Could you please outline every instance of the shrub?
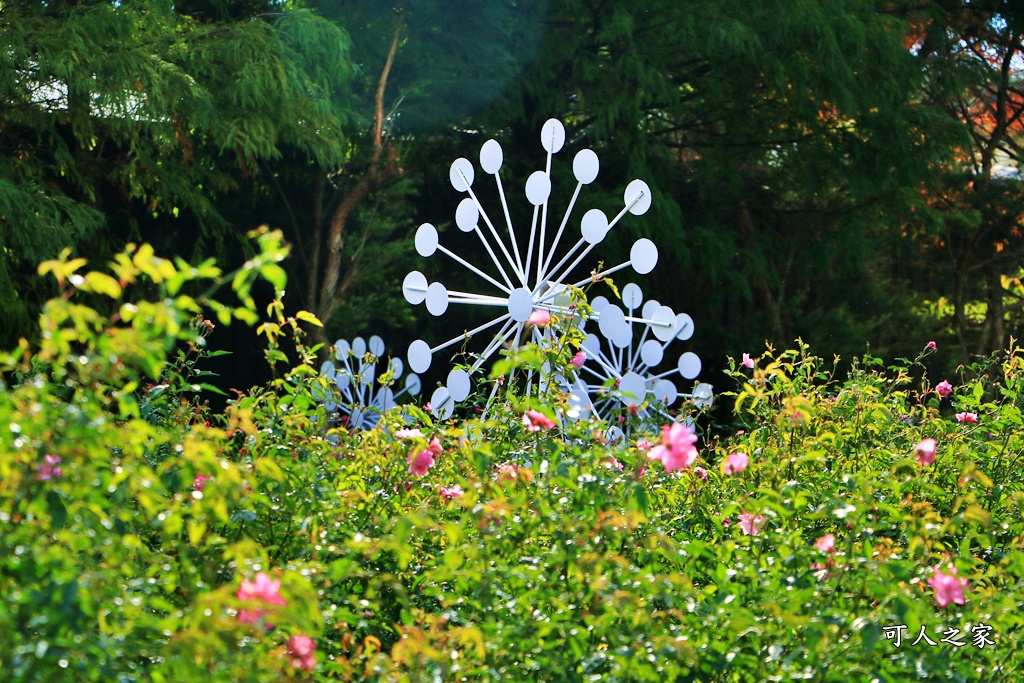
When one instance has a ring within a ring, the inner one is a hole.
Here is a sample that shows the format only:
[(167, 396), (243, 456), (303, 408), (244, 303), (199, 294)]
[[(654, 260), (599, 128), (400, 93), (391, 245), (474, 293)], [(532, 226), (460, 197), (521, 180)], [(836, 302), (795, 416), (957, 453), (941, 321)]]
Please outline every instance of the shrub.
[[(733, 369), (739, 434), (701, 436), (697, 461), (669, 473), (636, 434), (629, 442), (605, 445), (591, 423), (550, 427), (559, 397), (510, 398), (490, 410), (488, 419), (436, 422), (415, 406), (387, 414), (373, 431), (332, 428), (318, 400), (329, 389), (313, 368), (315, 349), (305, 349), (299, 320), (317, 323), (308, 313), (289, 318), (275, 301), (258, 331), (267, 337), (269, 361), (292, 369), (232, 401), (224, 415), (210, 415), (192, 399), (206, 354), (201, 310), (252, 320), (256, 315), (247, 288), (259, 273), (283, 289), (276, 263), (285, 253), (273, 233), (263, 233), (261, 254), (234, 276), (159, 260), (143, 247), (118, 257), (112, 272), (78, 275), (79, 261), (46, 264), (66, 292), (46, 308), (40, 349), (21, 348), (4, 360), (0, 412), (0, 659), (10, 680), (176, 680), (585, 681), (904, 680), (912, 676), (956, 681), (1007, 675), (1023, 663), (1014, 647), (1024, 571), (1021, 474), (1024, 356), (1014, 347), (999, 362), (999, 379), (964, 382), (943, 398), (910, 374), (919, 360), (887, 368), (865, 357), (842, 382), (805, 348), (764, 355), (754, 371)], [(179, 294), (185, 281), (233, 282), (244, 303), (236, 309)], [(153, 296), (123, 303), (133, 280), (147, 280)], [(297, 341), (298, 357), (289, 360), (278, 342), (286, 335)], [(957, 421), (955, 413), (976, 413), (978, 422)]]

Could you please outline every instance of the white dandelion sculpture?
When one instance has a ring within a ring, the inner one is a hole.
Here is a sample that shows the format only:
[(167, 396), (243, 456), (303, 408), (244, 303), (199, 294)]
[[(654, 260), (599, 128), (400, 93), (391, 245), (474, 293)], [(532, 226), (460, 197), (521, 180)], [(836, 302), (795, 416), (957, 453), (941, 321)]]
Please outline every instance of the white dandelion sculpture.
[(361, 338), (354, 339), (351, 344), (346, 340), (338, 340), (334, 346), (334, 361), (325, 361), (321, 367), (321, 374), (337, 387), (338, 392), (324, 396), (325, 408), (329, 414), (339, 412), (350, 428), (371, 429), (377, 425), (383, 413), (397, 406), (397, 399), (406, 394), (419, 395), (421, 388), (421, 381), (417, 374), (411, 373), (405, 376), (403, 388), (396, 392), (393, 387), (397, 385), (404, 372), (404, 364), (400, 358), (390, 358), (386, 371), (392, 374), (386, 385), (378, 382), (377, 366), (385, 351), (385, 344), (379, 336), (370, 336), (368, 343)]
[[(427, 222), (419, 227), (414, 243), (419, 254), (428, 259), (439, 252), (475, 274), (489, 287), (490, 293), (451, 291), (439, 282), (429, 283), (423, 272), (409, 272), (402, 285), (406, 300), (413, 305), (424, 303), (433, 316), (442, 316), (452, 304), (495, 308), (499, 313), (493, 319), (451, 339), (433, 346), (421, 339), (410, 344), (407, 357), (412, 370), (421, 373), (430, 369), (433, 355), (478, 334), (498, 328), (468, 371), (459, 367), (449, 373), (446, 384), (435, 391), (430, 400), (432, 412), (443, 419), (471, 393), (471, 375), (508, 343), (518, 346), (532, 340), (539, 343), (544, 333), (530, 325), (530, 340), (523, 337), (532, 312), (570, 313), (564, 296), (568, 286), (579, 286), (629, 267), (639, 274), (648, 274), (658, 262), (658, 248), (646, 237), (636, 240), (627, 261), (575, 282), (568, 281), (574, 270), (627, 213), (640, 216), (651, 207), (651, 189), (641, 179), (630, 182), (624, 191), (624, 206), (610, 221), (600, 209), (591, 209), (581, 216), (579, 239), (565, 252), (559, 247), (583, 187), (593, 182), (599, 173), (598, 155), (588, 148), (576, 153), (572, 166), (577, 185), (557, 226), (549, 225), (552, 158), (565, 144), (565, 130), (560, 121), (549, 119), (541, 129), (541, 144), (546, 153), (545, 170), (532, 173), (525, 183), (525, 195), (533, 209), (528, 238), (513, 226), (500, 173), (503, 161), (502, 147), (493, 138), (482, 145), (479, 161), (483, 172), (493, 176), (504, 222), (502, 231), (484, 208), (474, 187), (475, 173), (473, 164), (465, 158), (456, 159), (450, 167), (450, 181), (457, 192), (468, 194), (456, 209), (456, 224), (463, 233), (476, 232), (494, 267), (480, 268), (439, 244), (437, 229)], [(634, 319), (659, 328), (671, 329), (675, 321), (667, 319)], [(498, 387), (496, 382), (487, 403), (493, 400)], [(533, 378), (529, 372), (528, 389)], [(550, 239), (549, 226), (555, 234)]]
[[(688, 340), (694, 332), (693, 319), (685, 313), (676, 314), (671, 308), (651, 299), (645, 303), (642, 289), (637, 284), (627, 284), (622, 291), (622, 302), (625, 310), (599, 295), (590, 304), (599, 319), (598, 334), (589, 333), (583, 344), (586, 360), (569, 391), (572, 416), (582, 419), (593, 417), (606, 421), (616, 413), (627, 412), (642, 420), (661, 418), (674, 419), (668, 412), (679, 398), (690, 399), (698, 409), (712, 405), (713, 389), (707, 384), (698, 384), (688, 393), (681, 393), (671, 377), (678, 375), (685, 380), (695, 380), (701, 371), (701, 361), (694, 352), (682, 352), (674, 366), (663, 372), (656, 371), (666, 360), (668, 347), (676, 340)], [(668, 326), (652, 324), (654, 321), (669, 322)]]

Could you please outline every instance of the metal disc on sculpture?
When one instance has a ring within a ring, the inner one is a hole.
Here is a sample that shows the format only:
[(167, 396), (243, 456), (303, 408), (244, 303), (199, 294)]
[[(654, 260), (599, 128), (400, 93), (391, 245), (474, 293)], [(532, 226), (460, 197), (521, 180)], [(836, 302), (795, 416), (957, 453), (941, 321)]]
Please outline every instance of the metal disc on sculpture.
[(472, 163), (468, 160), (464, 158), (458, 158), (452, 165), (450, 169), (450, 181), (456, 191), (463, 192), (467, 192), (472, 185), (474, 178), (474, 169)]
[(687, 352), (681, 356), (678, 364), (679, 372), (685, 379), (694, 379), (699, 375), (701, 368), (701, 362), (698, 356), (692, 352)]
[(446, 386), (451, 396), (455, 402), (460, 402), (466, 399), (470, 393), (471, 389), (471, 384), (469, 374), (464, 370), (459, 369), (451, 371), (447, 378)]
[(709, 407), (713, 404), (714, 397), (712, 385), (705, 383), (701, 383), (695, 387), (691, 395), (691, 399), (696, 407), (703, 409)]
[(418, 254), (424, 257), (430, 257), (436, 252), (439, 241), (437, 230), (434, 226), (428, 223), (424, 223), (418, 229), (415, 238), (415, 247)]
[(638, 309), (641, 305), (643, 301), (643, 293), (639, 286), (633, 283), (629, 283), (622, 290), (622, 298), (623, 304), (627, 309), (632, 310)]
[(653, 242), (645, 238), (641, 238), (635, 242), (631, 250), (630, 261), (634, 270), (639, 274), (647, 274), (651, 272), (657, 264), (658, 260), (658, 251)]
[(599, 160), (597, 155), (592, 150), (586, 149), (578, 152), (574, 158), (573, 165), (573, 169), (574, 175), (579, 183), (584, 184), (590, 184), (596, 179), (599, 172)]
[(503, 152), (499, 143), (495, 139), (490, 139), (482, 145), (480, 153), (480, 163), (483, 170), (487, 173), (492, 175), (498, 173), (503, 163)]
[(433, 393), (430, 400), (431, 411), (437, 418), (443, 420), (448, 418), (452, 415), (455, 405), (455, 401), (446, 387), (439, 387)]
[(407, 354), (407, 358), (410, 367), (414, 372), (419, 373), (425, 372), (430, 368), (432, 357), (432, 353), (428, 344), (422, 340), (417, 340), (411, 343)]
[[(469, 233), (477, 229), (480, 215), (475, 203), (472, 198), (467, 197), (461, 201), (456, 210), (456, 223), (459, 229), (463, 232)], [(424, 254), (417, 249), (420, 254)], [(436, 251), (436, 244), (434, 249)], [(424, 255), (429, 256), (430, 254)]]
[(426, 306), (431, 315), (438, 316), (443, 315), (448, 308), (449, 304), (449, 298), (447, 290), (443, 284), (436, 282), (428, 286), (426, 301)]
[(427, 292), (428, 282), (425, 276), (418, 271), (411, 271), (405, 278), (403, 282), (403, 294), (405, 298), (410, 304), (417, 305), (425, 301)]

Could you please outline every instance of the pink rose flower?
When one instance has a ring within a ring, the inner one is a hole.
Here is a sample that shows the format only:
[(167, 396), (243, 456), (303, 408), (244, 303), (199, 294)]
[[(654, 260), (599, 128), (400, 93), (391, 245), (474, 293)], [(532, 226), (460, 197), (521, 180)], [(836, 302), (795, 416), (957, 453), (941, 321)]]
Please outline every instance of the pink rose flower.
[(944, 398), (950, 395), (953, 391), (953, 387), (948, 381), (944, 380), (935, 387), (936, 394), (937, 392), (940, 397)]
[(529, 410), (522, 416), (522, 424), (531, 432), (538, 432), (542, 429), (550, 429), (556, 427), (555, 422), (539, 411), (533, 410)]
[(418, 429), (412, 429), (405, 428), (395, 431), (395, 437), (399, 439), (422, 438), (423, 436), (422, 432)]
[(501, 465), (498, 469), (498, 481), (516, 481), (518, 478), (518, 466), (512, 463), (508, 463)]
[(956, 413), (956, 418), (958, 422), (965, 423), (978, 423), (978, 416), (976, 413), (966, 412)]
[(739, 518), (739, 525), (741, 529), (746, 535), (755, 536), (759, 533), (764, 523), (765, 519), (764, 515), (754, 515), (744, 512), (738, 516)]
[(211, 476), (199, 473), (195, 475), (194, 480), (192, 485), (192, 489), (196, 491), (203, 491), (205, 486), (205, 482), (211, 478)]
[(663, 426), (662, 436), (663, 444), (654, 447), (648, 452), (647, 457), (652, 460), (657, 460), (662, 462), (667, 472), (671, 472), (677, 469), (685, 469), (690, 467), (696, 459), (698, 454), (694, 444), (698, 437), (685, 425), (678, 423)]
[(916, 456), (923, 467), (929, 465), (934, 461), (936, 453), (936, 440), (933, 438), (925, 438), (916, 446)]
[(961, 605), (965, 604), (964, 589), (968, 587), (968, 581), (956, 575), (958, 570), (949, 564), (949, 573), (944, 573), (938, 568), (934, 569), (934, 574), (927, 582), (935, 591), (935, 598), (938, 605), (943, 608), (952, 603)]
[(456, 484), (450, 487), (440, 487), (439, 492), (445, 502), (449, 502), (463, 495), (464, 492), (460, 485)]
[(828, 533), (817, 539), (814, 546), (819, 550), (826, 553), (832, 553), (836, 552), (835, 545), (835, 538), (832, 533)]
[(537, 309), (532, 312), (527, 321), (531, 324), (538, 327), (544, 327), (550, 323), (551, 316), (548, 310), (542, 309)]
[(746, 367), (751, 369), (755, 367), (755, 362), (748, 353), (742, 353), (742, 364)]
[(587, 356), (584, 351), (580, 350), (574, 356), (571, 361), (571, 363), (575, 368), (580, 369), (584, 364), (586, 360)]
[(708, 473), (706, 469), (702, 467), (698, 466), (694, 468), (694, 473), (702, 479), (704, 480), (708, 479)]
[(937, 345), (935, 341), (929, 341), (927, 344), (927, 348), (933, 350), (937, 349)]
[(285, 606), (287, 602), (280, 594), (281, 580), (272, 580), (265, 572), (260, 572), (255, 576), (255, 581), (243, 580), (240, 587), (236, 593), (236, 598), (245, 601), (257, 601), (269, 605)]
[(304, 635), (294, 635), (287, 642), (286, 648), (291, 661), (289, 662), (293, 668), (300, 669), (308, 672), (314, 670), (316, 663), (316, 657), (315, 655), (316, 645), (311, 637)]
[(63, 460), (58, 456), (48, 454), (44, 456), (43, 463), (39, 465), (37, 472), (37, 478), (42, 481), (47, 481), (62, 476), (62, 469), (58, 466)]
[(732, 453), (727, 457), (723, 463), (723, 472), (726, 474), (734, 474), (746, 469), (749, 463), (749, 457), (744, 453)]
[(414, 449), (409, 452), (407, 459), (408, 472), (417, 476), (424, 476), (427, 472), (434, 464), (438, 453), (430, 447), (418, 451)]

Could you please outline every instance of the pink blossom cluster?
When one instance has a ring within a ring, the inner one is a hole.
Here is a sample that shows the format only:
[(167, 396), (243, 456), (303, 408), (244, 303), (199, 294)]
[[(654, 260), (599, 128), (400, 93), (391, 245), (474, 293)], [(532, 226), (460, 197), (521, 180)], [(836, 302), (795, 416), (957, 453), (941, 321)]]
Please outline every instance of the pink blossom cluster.
[(731, 453), (723, 462), (722, 468), (724, 473), (731, 475), (746, 469), (749, 463), (749, 457), (744, 453), (740, 453)]
[(542, 429), (549, 430), (556, 426), (555, 422), (549, 418), (543, 413), (539, 411), (530, 409), (522, 416), (522, 424), (526, 427), (527, 431), (534, 432), (538, 432)]
[(58, 466), (63, 460), (58, 456), (48, 454), (44, 456), (43, 463), (39, 465), (37, 473), (37, 478), (42, 481), (47, 481), (62, 476), (62, 469)]
[(926, 582), (935, 590), (935, 598), (938, 606), (943, 608), (950, 604), (965, 604), (964, 588), (968, 588), (968, 581), (958, 576), (956, 568), (952, 565), (948, 565), (949, 573), (945, 573), (941, 569), (935, 568), (933, 576)]
[(463, 495), (464, 491), (459, 484), (455, 484), (449, 487), (443, 486), (439, 488), (439, 493), (443, 500), (447, 503)]
[(284, 606), (288, 603), (280, 594), (281, 581), (271, 579), (265, 572), (258, 572), (254, 581), (243, 580), (235, 596), (239, 600), (248, 603), (258, 603), (256, 607), (240, 609), (238, 615), (239, 623), (254, 624), (260, 621), (267, 613), (263, 606)]
[(680, 469), (687, 469), (692, 466), (698, 455), (697, 450), (694, 445), (698, 437), (686, 425), (678, 423), (663, 426), (662, 437), (663, 443), (650, 449), (646, 457), (652, 460), (661, 461), (668, 473)]
[(427, 472), (434, 464), (437, 457), (441, 455), (442, 451), (441, 443), (438, 438), (434, 437), (425, 449), (418, 450), (414, 448), (410, 451), (407, 458), (408, 472), (417, 476), (424, 476)]
[(315, 668), (316, 662), (316, 654), (315, 656), (316, 645), (314, 640), (308, 636), (304, 635), (295, 635), (288, 640), (286, 646), (288, 654), (290, 658), (290, 663), (293, 668), (300, 669), (308, 672)]

